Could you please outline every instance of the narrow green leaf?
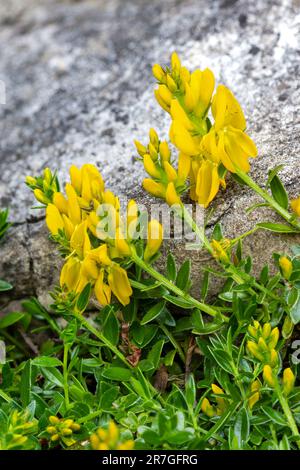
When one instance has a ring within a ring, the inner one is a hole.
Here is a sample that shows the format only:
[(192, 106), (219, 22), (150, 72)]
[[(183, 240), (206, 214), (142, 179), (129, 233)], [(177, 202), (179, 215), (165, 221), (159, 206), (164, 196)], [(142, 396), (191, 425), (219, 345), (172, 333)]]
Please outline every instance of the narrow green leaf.
[(145, 325), (146, 324), (158, 317), (163, 311), (165, 307), (165, 301), (160, 301), (162, 302), (159, 302), (150, 308), (141, 321), (141, 325)]

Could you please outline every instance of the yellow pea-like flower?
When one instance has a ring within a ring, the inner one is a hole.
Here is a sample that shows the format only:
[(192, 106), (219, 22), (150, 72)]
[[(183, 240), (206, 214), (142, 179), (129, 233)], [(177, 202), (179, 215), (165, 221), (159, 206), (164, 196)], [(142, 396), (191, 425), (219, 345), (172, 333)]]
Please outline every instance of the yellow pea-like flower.
[(181, 63), (177, 53), (174, 51), (171, 56), (171, 66), (173, 71), (178, 72), (179, 72), (181, 67)]
[[(217, 397), (219, 396), (215, 397), (217, 404), (221, 411), (224, 411), (226, 407), (226, 402), (224, 398), (222, 397)], [(212, 390), (215, 395), (224, 395), (224, 390), (215, 384), (212, 384), (211, 386)]]
[(288, 396), (292, 391), (294, 387), (295, 381), (295, 376), (290, 367), (283, 370), (283, 391), (286, 396)]
[(209, 417), (214, 417), (216, 413), (215, 412), (214, 407), (212, 406), (207, 398), (204, 398), (201, 405), (201, 409), (205, 415), (206, 414)]
[(71, 184), (77, 193), (77, 194), (81, 194), (82, 180), (81, 170), (76, 167), (77, 166), (73, 165), (70, 168), (69, 172), (70, 174)]
[(264, 324), (262, 330), (262, 335), (265, 340), (267, 340), (269, 337), (271, 333), (272, 329), (271, 324), (268, 322)]
[(197, 155), (199, 152), (199, 148), (197, 145), (195, 140), (181, 122), (177, 120), (172, 122), (170, 130), (170, 138), (173, 144), (182, 152), (188, 155)]
[(130, 200), (127, 206), (127, 219), (126, 223), (127, 231), (127, 235), (130, 239), (135, 238), (138, 222), (139, 224), (139, 218), (138, 213), (139, 215), (138, 207), (135, 201), (133, 200), (134, 199)]
[(169, 182), (167, 187), (166, 194), (166, 201), (169, 206), (177, 205), (177, 204), (181, 205), (182, 203), (180, 197), (177, 192), (176, 190), (173, 182)]
[(170, 112), (173, 121), (177, 121), (181, 123), (185, 129), (189, 130), (190, 131), (195, 131), (194, 126), (184, 110), (180, 104), (177, 99), (173, 99), (171, 103)]
[(119, 265), (115, 264), (111, 267), (108, 277), (108, 283), (113, 293), (117, 298), (120, 302), (124, 306), (129, 304), (132, 293), (132, 289), (129, 282), (126, 270), (122, 268)]
[(115, 242), (115, 246), (117, 250), (121, 256), (127, 256), (127, 257), (131, 255), (131, 249), (129, 244), (125, 238), (124, 239), (124, 235), (120, 229), (117, 229), (116, 234)]
[(256, 380), (251, 383), (250, 392), (251, 392), (250, 396), (248, 400), (248, 405), (250, 409), (250, 411), (259, 400), (260, 398), (260, 393), (259, 393), (261, 386), (261, 382), (260, 384), (259, 380)]
[(134, 143), (136, 147), (137, 151), (142, 158), (146, 152), (147, 154), (147, 148), (138, 141), (136, 140), (134, 140)]
[(156, 254), (160, 247), (162, 243), (163, 237), (163, 228), (162, 226), (157, 220), (153, 219), (148, 223), (147, 242), (144, 254), (144, 257), (145, 261), (148, 261)]
[(271, 366), (271, 367), (275, 367), (277, 366), (279, 361), (278, 352), (273, 348), (272, 350), (271, 348), (270, 354), (270, 358), (269, 362)]
[(105, 283), (104, 280), (104, 270), (101, 270), (98, 278), (95, 284), (94, 289), (95, 294), (97, 299), (100, 304), (100, 305), (105, 306), (110, 304), (111, 300), (111, 290), (110, 286)]
[(160, 94), (158, 89), (156, 90), (154, 90), (154, 94), (157, 101), (160, 106), (167, 112), (171, 111), (170, 110), (170, 107), (162, 98)]
[(87, 231), (87, 226), (86, 221), (85, 221), (76, 226), (76, 227), (74, 231), (70, 240), (70, 246), (72, 250), (74, 250), (79, 257), (82, 257), (84, 253), (84, 248), (85, 244), (88, 244), (86, 239)]
[(168, 181), (176, 181), (178, 176), (176, 171), (168, 161), (164, 161), (163, 167), (167, 177)]
[(47, 208), (46, 209), (46, 223), (48, 228), (52, 235), (57, 235), (59, 230), (63, 230), (65, 226), (64, 227), (64, 222), (62, 217), (59, 211), (55, 205), (53, 204), (48, 204)]
[(279, 259), (279, 266), (280, 266), (283, 277), (288, 281), (293, 271), (293, 267), (292, 263), (289, 258), (285, 256), (281, 256)]
[(58, 209), (61, 214), (63, 214), (67, 215), (68, 213), (68, 203), (66, 199), (62, 193), (60, 192), (55, 192), (53, 196), (53, 203)]
[(190, 172), (191, 166), (191, 160), (190, 156), (180, 152), (178, 162), (178, 179), (179, 177), (180, 181), (185, 182)]
[(170, 161), (171, 154), (168, 143), (165, 141), (161, 141), (159, 145), (159, 152), (162, 160), (165, 161)]
[(156, 166), (151, 157), (149, 154), (145, 154), (143, 158), (144, 167), (147, 173), (152, 177), (158, 179), (161, 177), (161, 172), (157, 166)]
[(76, 291), (77, 285), (78, 285), (81, 272), (81, 263), (78, 258), (72, 257), (67, 260), (62, 269), (60, 275), (60, 286), (62, 287), (66, 286), (69, 292)]
[(157, 82), (164, 82), (165, 78), (165, 73), (161, 66), (158, 64), (154, 64), (152, 68), (152, 72), (154, 77), (159, 81)]
[(96, 261), (90, 256), (86, 256), (83, 261), (82, 263), (81, 270), (81, 274), (87, 278), (88, 279), (92, 280), (96, 280), (97, 279), (99, 274), (99, 270)]
[(197, 173), (196, 188), (195, 190), (198, 201), (198, 203), (206, 208), (216, 195), (219, 189), (220, 183), (220, 179), (218, 173), (218, 167), (206, 159), (201, 165)]
[(170, 74), (167, 74), (166, 77), (166, 84), (168, 88), (172, 93), (176, 93), (176, 92), (178, 88), (176, 83)]
[(169, 106), (170, 106), (173, 96), (169, 89), (168, 89), (166, 85), (162, 84), (164, 85), (159, 85), (158, 90), (157, 90), (160, 97), (163, 101), (165, 103)]
[(279, 339), (279, 335), (280, 335), (278, 327), (277, 327), (273, 329), (269, 337), (268, 344), (269, 348), (271, 349), (275, 348), (277, 344)]
[(198, 117), (203, 117), (207, 111), (212, 98), (212, 94), (214, 89), (215, 84), (215, 80), (213, 72), (209, 69), (207, 67), (204, 71), (197, 70), (191, 74), (191, 87), (196, 103), (197, 103), (194, 112)]
[(47, 205), (50, 201), (49, 200), (45, 195), (42, 190), (37, 188), (36, 190), (35, 188), (33, 192), (36, 199), (43, 204)]
[(212, 113), (215, 120), (214, 126), (217, 131), (229, 125), (230, 125), (238, 129), (244, 130), (246, 127), (246, 121), (242, 110), (240, 105), (237, 100), (232, 93), (226, 86), (222, 85), (218, 85), (217, 89), (212, 101)]
[(66, 192), (68, 200), (68, 216), (74, 225), (80, 224), (81, 220), (81, 211), (77, 197), (77, 196), (76, 192), (74, 188), (71, 184), (67, 183), (66, 186)]
[(154, 128), (150, 128), (149, 135), (150, 141), (152, 145), (153, 145), (155, 149), (158, 149), (159, 145), (159, 140), (158, 135)]
[(264, 362), (264, 356), (256, 343), (252, 341), (248, 341), (247, 344), (247, 348), (248, 350), (251, 354), (253, 356), (257, 359), (262, 362)]
[(62, 216), (64, 224), (65, 232), (68, 240), (70, 239), (73, 233), (75, 228), (73, 224), (68, 217), (64, 214), (62, 214)]
[(211, 245), (213, 249), (213, 254), (215, 258), (225, 264), (228, 264), (230, 261), (230, 259), (226, 251), (220, 242), (214, 239), (211, 241)]
[(164, 185), (161, 183), (159, 183), (149, 178), (145, 178), (143, 181), (143, 188), (149, 193), (156, 197), (165, 199), (165, 196), (166, 190)]
[(263, 369), (263, 377), (265, 381), (271, 388), (275, 388), (276, 384), (276, 379), (273, 373), (272, 369), (270, 365), (265, 365)]
[(298, 198), (290, 201), (290, 203), (291, 207), (294, 213), (299, 217), (300, 217), (300, 197)]

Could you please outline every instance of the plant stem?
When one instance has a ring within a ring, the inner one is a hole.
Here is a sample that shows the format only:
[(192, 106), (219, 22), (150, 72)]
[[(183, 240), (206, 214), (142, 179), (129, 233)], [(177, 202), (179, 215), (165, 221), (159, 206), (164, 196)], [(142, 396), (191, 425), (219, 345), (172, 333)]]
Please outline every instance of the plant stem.
[(161, 324), (160, 323), (160, 327), (161, 329), (169, 339), (172, 344), (176, 350), (177, 350), (178, 354), (185, 365), (185, 363), (186, 361), (184, 353), (181, 347), (172, 334), (166, 327), (165, 325)]
[(280, 403), (284, 413), (287, 419), (288, 424), (292, 432), (293, 436), (297, 438), (296, 442), (299, 449), (300, 449), (300, 436), (298, 428), (293, 416), (287, 400), (285, 396), (283, 395), (282, 391), (278, 382), (277, 381), (275, 389)]
[(272, 207), (277, 213), (291, 225), (299, 230), (300, 230), (300, 223), (295, 220), (294, 216), (285, 209), (279, 205), (271, 195), (267, 191), (263, 189), (246, 173), (239, 169), (236, 169), (236, 173), (239, 178), (249, 187), (254, 191)]
[[(231, 275), (232, 279), (239, 285), (243, 284), (248, 283), (252, 281), (253, 286), (265, 294), (277, 300), (281, 300), (275, 295), (263, 286), (256, 282), (254, 278), (247, 274), (239, 270), (231, 263), (226, 267), (219, 261), (220, 266)], [(212, 255), (215, 260), (213, 249), (209, 241), (204, 232), (204, 228), (199, 228), (189, 212), (188, 212), (184, 206), (177, 211), (177, 213), (180, 216), (186, 221), (194, 232), (199, 238), (208, 252)], [(256, 294), (250, 287), (249, 291), (253, 294)], [(235, 239), (235, 241), (239, 239)]]
[(68, 377), (68, 358), (69, 346), (66, 344), (64, 344), (63, 359), (63, 378), (64, 388), (65, 404), (67, 409), (68, 409), (70, 404), (69, 399)]
[[(212, 307), (195, 299), (187, 293), (183, 291), (175, 285), (169, 280), (164, 276), (157, 271), (138, 256), (132, 248), (132, 252), (131, 256), (133, 261), (152, 277), (160, 282), (160, 283), (179, 297), (187, 301), (193, 305), (197, 308), (211, 316), (215, 316), (220, 313)], [(222, 319), (226, 322), (230, 321), (228, 317), (222, 315)]]
[(128, 368), (133, 369), (133, 368), (122, 353), (120, 352), (118, 348), (111, 343), (94, 327), (93, 327), (83, 315), (75, 311), (71, 313), (73, 314), (73, 316), (88, 330), (93, 334), (106, 346), (125, 364)]

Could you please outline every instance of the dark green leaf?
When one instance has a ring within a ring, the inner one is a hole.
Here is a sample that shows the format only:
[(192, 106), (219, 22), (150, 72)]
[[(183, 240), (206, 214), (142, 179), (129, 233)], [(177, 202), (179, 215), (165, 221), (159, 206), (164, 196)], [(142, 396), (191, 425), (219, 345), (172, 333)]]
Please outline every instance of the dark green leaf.
[(161, 301), (156, 304), (149, 309), (141, 321), (141, 325), (144, 325), (148, 323), (158, 317), (163, 311), (165, 307), (165, 301)]

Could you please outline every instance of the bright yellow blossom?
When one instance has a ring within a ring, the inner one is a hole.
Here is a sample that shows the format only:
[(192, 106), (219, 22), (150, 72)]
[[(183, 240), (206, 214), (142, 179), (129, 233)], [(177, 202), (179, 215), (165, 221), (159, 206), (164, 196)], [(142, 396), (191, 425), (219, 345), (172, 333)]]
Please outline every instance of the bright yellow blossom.
[(120, 434), (119, 430), (116, 424), (111, 420), (108, 425), (107, 429), (100, 428), (94, 433), (90, 436), (90, 440), (91, 446), (93, 450), (132, 450), (134, 447), (134, 440), (122, 440)]
[(300, 197), (298, 198), (290, 201), (290, 203), (291, 207), (294, 213), (299, 217), (300, 217)]

